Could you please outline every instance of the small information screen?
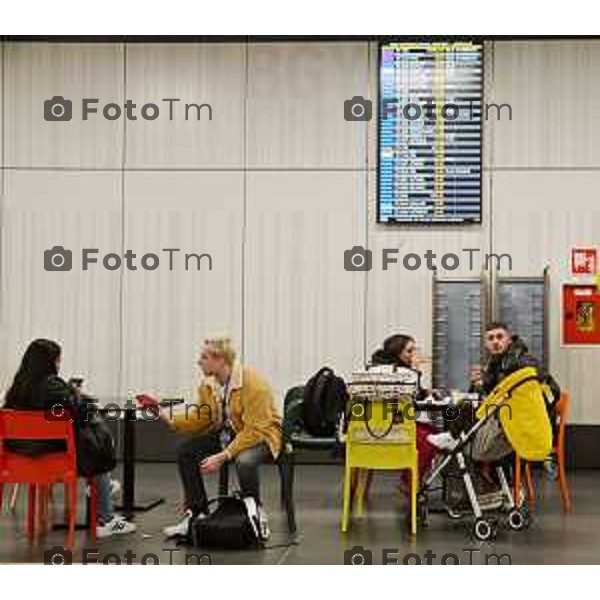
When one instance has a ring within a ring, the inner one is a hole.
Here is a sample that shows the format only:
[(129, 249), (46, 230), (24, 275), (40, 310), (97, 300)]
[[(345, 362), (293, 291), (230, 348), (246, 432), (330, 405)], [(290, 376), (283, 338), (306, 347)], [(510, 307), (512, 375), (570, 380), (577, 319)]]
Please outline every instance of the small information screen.
[(378, 197), (378, 222), (383, 223), (481, 223), (483, 49), (481, 43), (462, 42), (385, 43), (380, 46), (380, 66)]

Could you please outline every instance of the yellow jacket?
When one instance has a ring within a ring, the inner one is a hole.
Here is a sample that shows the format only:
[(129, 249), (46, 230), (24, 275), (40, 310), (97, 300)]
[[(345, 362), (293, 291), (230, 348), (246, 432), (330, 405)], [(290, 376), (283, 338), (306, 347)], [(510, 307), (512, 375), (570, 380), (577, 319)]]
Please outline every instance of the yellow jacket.
[(503, 404), (497, 410), (506, 437), (517, 454), (526, 460), (541, 461), (547, 457), (552, 448), (552, 433), (550, 421), (548, 417), (541, 385), (538, 379), (538, 374), (536, 369), (532, 367), (525, 367), (507, 376), (492, 390), (478, 409), (476, 415), (479, 420), (496, 411), (491, 409), (493, 404)]
[[(267, 383), (255, 371), (248, 367), (242, 367), (240, 363), (235, 363), (231, 374), (228, 407), (229, 416), (236, 436), (225, 450), (231, 459), (242, 451), (263, 442), (267, 443), (274, 458), (277, 458), (282, 446), (282, 421), (275, 407), (273, 395)], [(198, 405), (187, 405), (185, 411), (173, 415), (171, 426), (178, 431), (195, 434), (218, 430), (222, 426), (223, 420), (221, 401), (220, 384), (214, 377), (208, 377), (202, 381), (198, 389)]]

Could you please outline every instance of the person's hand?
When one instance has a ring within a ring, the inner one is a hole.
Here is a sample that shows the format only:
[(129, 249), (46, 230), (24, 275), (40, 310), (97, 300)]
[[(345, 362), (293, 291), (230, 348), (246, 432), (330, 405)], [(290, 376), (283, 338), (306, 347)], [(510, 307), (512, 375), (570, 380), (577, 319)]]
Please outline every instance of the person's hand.
[(140, 394), (136, 396), (136, 399), (140, 409), (144, 411), (145, 414), (158, 418), (165, 420), (168, 420), (168, 418), (163, 411), (160, 403), (160, 399), (152, 395), (148, 394)]
[(75, 396), (78, 400), (83, 394), (83, 380), (79, 378), (72, 378), (68, 381), (68, 385)]
[(220, 452), (206, 458), (202, 461), (200, 465), (200, 469), (203, 474), (209, 474), (216, 473), (226, 461), (227, 459), (225, 452)]
[(431, 397), (432, 397), (434, 401), (438, 402), (442, 400), (444, 398), (444, 394), (443, 390), (436, 389), (432, 389), (428, 391)]
[(480, 365), (472, 365), (470, 372), (470, 380), (472, 384), (477, 385), (482, 385), (482, 369)]

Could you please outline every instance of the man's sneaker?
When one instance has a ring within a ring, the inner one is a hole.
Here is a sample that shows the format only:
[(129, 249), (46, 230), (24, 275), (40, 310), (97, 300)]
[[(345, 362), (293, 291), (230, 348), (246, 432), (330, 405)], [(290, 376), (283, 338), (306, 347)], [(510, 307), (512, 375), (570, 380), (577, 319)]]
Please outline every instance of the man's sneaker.
[(186, 536), (188, 532), (190, 521), (192, 517), (192, 513), (189, 509), (185, 511), (185, 516), (178, 524), (171, 526), (166, 527), (163, 529), (163, 533), (166, 538), (171, 538), (179, 536)]
[(429, 443), (435, 447), (440, 450), (451, 451), (455, 448), (458, 442), (449, 432), (443, 432), (438, 434), (432, 434), (428, 435), (426, 439)]
[(259, 534), (262, 541), (267, 541), (270, 536), (270, 531), (268, 523), (268, 519), (265, 511), (259, 504), (258, 508), (258, 512)]
[(102, 525), (98, 525), (96, 529), (96, 534), (97, 538), (104, 538), (120, 534), (128, 534), (134, 532), (136, 529), (136, 525), (125, 520), (123, 516), (115, 515), (110, 520)]

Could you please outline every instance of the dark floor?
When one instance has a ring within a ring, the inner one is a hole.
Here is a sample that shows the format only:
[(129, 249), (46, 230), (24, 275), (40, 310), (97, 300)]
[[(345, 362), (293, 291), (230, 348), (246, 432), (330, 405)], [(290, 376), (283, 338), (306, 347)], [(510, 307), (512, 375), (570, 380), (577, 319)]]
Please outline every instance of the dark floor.
[[(400, 562), (409, 553), (417, 553), (425, 565), (427, 551), (433, 564), (440, 564), (444, 554), (455, 554), (462, 563), (485, 564), (487, 554), (509, 554), (513, 564), (599, 564), (600, 557), (600, 471), (576, 471), (569, 474), (575, 511), (571, 516), (561, 515), (556, 483), (540, 478), (538, 482), (538, 505), (530, 529), (518, 533), (500, 527), (495, 544), (481, 544), (470, 537), (468, 523), (451, 521), (443, 514), (432, 514), (429, 525), (413, 539), (405, 532), (399, 497), (396, 487), (398, 475), (378, 475), (372, 488), (370, 509), (366, 517), (352, 520), (348, 534), (340, 532), (341, 500), (341, 466), (302, 465), (297, 467), (295, 498), (299, 531), (298, 544), (286, 547), (287, 529), (278, 505), (279, 487), (274, 467), (263, 467), (263, 499), (270, 516), (272, 535), (268, 549), (239, 552), (211, 551), (212, 564), (340, 564), (344, 562), (344, 552), (354, 546), (362, 546), (372, 551), (373, 563), (381, 563), (383, 548), (392, 549), (391, 560)], [(138, 531), (128, 536), (119, 536), (98, 543), (99, 561), (110, 552), (123, 556), (129, 548), (136, 556), (134, 563), (148, 553), (155, 553), (163, 563), (169, 563), (169, 553), (163, 551), (175, 547), (162, 539), (161, 528), (175, 521), (175, 508), (181, 496), (174, 464), (141, 464), (138, 469), (138, 494), (141, 498), (160, 495), (166, 498), (166, 503), (149, 512), (137, 515)], [(16, 516), (3, 514), (0, 519), (0, 563), (43, 562), (44, 551), (64, 542), (64, 532), (53, 532), (30, 549), (24, 535), (24, 502), (26, 494), (22, 492)], [(82, 548), (89, 547), (85, 532), (78, 532), (72, 561), (81, 562)], [(173, 563), (185, 563), (185, 553), (198, 552), (193, 549), (179, 548), (181, 552), (172, 554)], [(60, 503), (54, 511), (61, 514)], [(448, 556), (447, 562), (457, 560)]]

